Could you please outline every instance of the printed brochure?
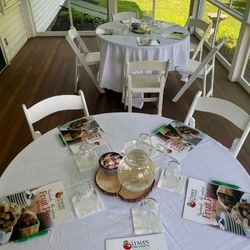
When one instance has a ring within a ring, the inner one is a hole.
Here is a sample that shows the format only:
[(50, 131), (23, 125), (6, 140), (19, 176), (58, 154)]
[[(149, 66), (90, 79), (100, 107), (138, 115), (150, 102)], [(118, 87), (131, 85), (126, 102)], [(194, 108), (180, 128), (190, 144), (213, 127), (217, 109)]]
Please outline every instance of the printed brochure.
[(109, 239), (106, 240), (106, 250), (164, 250), (168, 250), (166, 240), (164, 234), (160, 233), (161, 234), (150, 234), (139, 236), (123, 238)]
[(250, 194), (239, 190), (233, 189), (225, 185), (217, 185), (212, 183), (208, 183), (203, 181), (192, 178), (189, 178), (186, 194), (183, 212), (183, 218), (191, 220), (199, 223), (206, 224), (213, 226), (222, 230), (250, 237)]
[(204, 137), (203, 133), (193, 128), (189, 127), (182, 123), (177, 121), (174, 121), (169, 124), (165, 124), (161, 126), (153, 131), (153, 136), (151, 137), (153, 145), (159, 150), (163, 152), (169, 156), (179, 161), (186, 156), (188, 152), (194, 148)]
[(0, 199), (0, 244), (4, 244), (10, 241), (21, 241), (41, 235), (45, 234), (50, 227), (54, 225), (59, 224), (71, 219), (72, 215), (69, 208), (67, 198), (62, 181), (58, 181), (40, 187), (9, 195), (3, 196)]
[(59, 130), (62, 136), (64, 141), (68, 144), (71, 150), (74, 154), (78, 152), (79, 146), (80, 146), (82, 142), (88, 142), (92, 143), (97, 146), (107, 144), (108, 139), (107, 136), (101, 128), (99, 124), (94, 120), (94, 118), (90, 116), (91, 117), (85, 117), (68, 122), (66, 124), (59, 126)]

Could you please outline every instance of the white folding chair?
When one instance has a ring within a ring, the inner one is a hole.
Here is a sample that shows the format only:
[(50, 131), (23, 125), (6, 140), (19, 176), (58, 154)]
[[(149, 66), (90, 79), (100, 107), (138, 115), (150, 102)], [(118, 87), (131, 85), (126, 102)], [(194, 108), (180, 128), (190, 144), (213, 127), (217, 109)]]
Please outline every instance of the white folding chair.
[[(162, 108), (164, 89), (168, 74), (169, 68), (169, 61), (137, 61), (133, 62), (126, 62), (125, 69), (125, 81), (124, 86), (125, 106), (126, 102), (128, 96), (128, 112), (132, 112), (132, 100), (139, 100), (147, 102), (158, 102), (158, 115), (162, 115)], [(141, 97), (132, 97), (136, 93), (158, 93), (160, 97), (147, 97), (149, 98)]]
[[(203, 45), (206, 37), (209, 33), (212, 27), (212, 22), (208, 23), (200, 19), (190, 17), (185, 25), (185, 28), (189, 29), (190, 33), (192, 34), (193, 30), (194, 31), (198, 32), (201, 36), (199, 43), (197, 44), (191, 42), (190, 45), (190, 53), (192, 53), (191, 59), (195, 60), (198, 55), (199, 55), (199, 61), (203, 60), (202, 59)], [(202, 32), (202, 34), (199, 33)]]
[(213, 97), (205, 97), (201, 96), (202, 92), (198, 91), (193, 101), (186, 117), (184, 123), (195, 128), (195, 120), (193, 117), (194, 111), (200, 111), (207, 112), (222, 116), (233, 124), (237, 127), (243, 131), (243, 132), (240, 138), (236, 138), (233, 142), (230, 151), (236, 158), (241, 148), (249, 133), (250, 129), (250, 115), (242, 109), (231, 102), (221, 99)]
[(112, 20), (115, 21), (126, 20), (124, 19), (138, 18), (138, 14), (139, 13), (135, 12), (123, 11), (125, 12), (112, 13)]
[(39, 102), (27, 109), (25, 104), (21, 104), (29, 127), (33, 140), (37, 139), (42, 134), (38, 131), (35, 131), (32, 124), (51, 114), (59, 111), (68, 110), (78, 110), (82, 109), (84, 113), (84, 116), (89, 116), (89, 114), (87, 106), (84, 95), (81, 89), (78, 92), (79, 95), (61, 95), (50, 97)]
[(96, 86), (100, 93), (104, 93), (104, 91), (99, 85), (98, 78), (93, 72), (90, 66), (93, 65), (98, 65), (99, 67), (100, 59), (100, 52), (89, 52), (89, 51), (84, 42), (79, 35), (77, 31), (74, 27), (71, 27), (67, 34), (66, 38), (70, 46), (74, 52), (76, 56), (75, 75), (75, 94), (77, 91), (77, 87), (79, 78), (79, 74), (78, 69), (79, 67), (83, 66)]
[[(196, 79), (197, 78), (203, 79), (203, 96), (213, 96), (214, 75), (215, 61), (215, 56), (216, 54), (223, 45), (225, 43), (226, 39), (224, 38), (217, 46), (213, 47), (207, 55), (201, 62), (191, 59), (190, 58), (187, 66), (180, 67), (176, 67), (176, 71), (183, 75), (188, 75), (189, 77), (187, 81), (172, 100), (173, 102), (177, 102), (179, 99), (184, 93), (192, 84)], [(207, 77), (210, 72), (211, 72), (210, 85), (209, 89), (207, 91)]]

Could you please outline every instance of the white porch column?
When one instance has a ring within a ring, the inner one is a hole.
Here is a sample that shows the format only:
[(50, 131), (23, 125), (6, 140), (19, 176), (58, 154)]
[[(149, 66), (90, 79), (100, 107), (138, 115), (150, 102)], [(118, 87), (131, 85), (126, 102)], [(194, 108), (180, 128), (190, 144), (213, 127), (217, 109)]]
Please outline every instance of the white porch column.
[(108, 16), (108, 20), (111, 21), (112, 19), (112, 18), (111, 14), (113, 13), (117, 13), (117, 0), (107, 0), (107, 6)]
[(30, 0), (21, 0), (21, 3), (23, 14), (24, 19), (27, 31), (28, 37), (35, 37), (36, 35), (36, 30), (35, 23), (31, 7), (30, 2)]

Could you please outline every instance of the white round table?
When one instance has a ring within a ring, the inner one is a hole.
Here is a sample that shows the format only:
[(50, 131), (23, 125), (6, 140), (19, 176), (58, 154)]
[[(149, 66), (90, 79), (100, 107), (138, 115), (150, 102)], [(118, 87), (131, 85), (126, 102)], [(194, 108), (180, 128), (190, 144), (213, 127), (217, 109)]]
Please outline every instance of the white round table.
[[(188, 63), (190, 40), (188, 31), (184, 28), (173, 24), (163, 23), (162, 33), (153, 33), (152, 36), (156, 39), (160, 41), (160, 45), (144, 46), (139, 46), (137, 43), (136, 38), (144, 35), (131, 32), (127, 34), (121, 34), (124, 29), (124, 25), (118, 21), (114, 21), (98, 26), (97, 30), (113, 30), (115, 34), (109, 35), (99, 34), (96, 32), (97, 41), (101, 55), (100, 62), (99, 79), (100, 87), (111, 89), (118, 92), (122, 92), (122, 88), (124, 72), (123, 73), (125, 62), (128, 61), (155, 60), (170, 60), (170, 69), (173, 70), (177, 66), (184, 66)], [(165, 38), (163, 35), (172, 32), (181, 32), (187, 35), (184, 39), (178, 40)]]
[[(130, 209), (139, 206), (138, 202), (126, 202), (117, 197), (108, 196), (98, 191), (106, 209), (79, 220), (74, 215), (71, 221), (53, 227), (49, 234), (21, 243), (12, 243), (1, 246), (1, 249), (37, 249), (65, 249), (105, 250), (105, 239), (133, 236), (134, 234)], [(63, 180), (66, 190), (75, 182), (79, 175), (70, 151), (68, 147), (64, 146), (58, 137), (58, 132), (57, 128), (43, 135), (20, 152), (7, 168), (1, 177), (0, 184), (0, 195), (10, 194), (42, 185), (58, 180)], [(204, 225), (183, 219), (182, 214), (184, 199), (184, 194), (177, 194), (160, 189), (155, 186), (149, 196), (156, 198), (160, 203), (162, 219), (166, 227), (165, 236), (169, 249), (183, 249), (187, 250), (206, 249), (249, 249), (249, 239), (245, 237), (226, 232)], [(191, 176), (205, 181), (216, 179), (233, 183), (240, 186), (244, 190), (250, 190), (250, 177), (238, 161), (219, 143), (207, 136), (205, 142), (193, 149), (181, 162), (184, 175)], [(164, 123), (170, 123), (169, 119), (153, 115), (134, 113), (107, 113), (93, 116), (111, 139), (110, 146), (112, 150), (120, 152), (124, 144), (128, 141), (136, 138), (139, 133), (151, 131)]]

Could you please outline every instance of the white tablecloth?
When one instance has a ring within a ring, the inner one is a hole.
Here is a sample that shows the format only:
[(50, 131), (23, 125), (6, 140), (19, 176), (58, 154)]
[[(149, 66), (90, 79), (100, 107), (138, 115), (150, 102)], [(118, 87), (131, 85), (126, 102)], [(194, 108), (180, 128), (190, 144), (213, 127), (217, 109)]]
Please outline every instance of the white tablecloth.
[[(189, 36), (187, 30), (179, 26), (173, 26), (165, 24), (166, 29), (162, 29), (163, 34), (167, 32), (171, 32), (175, 31), (187, 34), (186, 38), (180, 40), (168, 39), (161, 36), (161, 34), (152, 34), (152, 36), (160, 41), (160, 45), (146, 46), (140, 46), (137, 44), (136, 37), (143, 35), (130, 32), (129, 34), (121, 34), (105, 35), (97, 34), (97, 40), (101, 55), (99, 77), (100, 87), (111, 89), (118, 92), (122, 92), (122, 88), (124, 72), (124, 66), (126, 61), (157, 60), (170, 60), (170, 69), (173, 70), (175, 66), (183, 66), (188, 63), (189, 55)], [(117, 21), (103, 24), (98, 27), (99, 30), (103, 30), (108, 29), (115, 30), (115, 34), (123, 31), (125, 25)]]
[[(40, 250), (48, 249), (105, 250), (105, 239), (110, 238), (134, 236), (130, 208), (139, 206), (139, 202), (133, 203), (123, 201), (119, 198), (105, 195), (99, 192), (105, 206), (105, 210), (80, 220), (75, 217), (70, 221), (60, 225), (54, 226), (49, 234), (21, 243), (12, 243), (1, 246), (1, 249), (33, 249)], [(12, 162), (3, 174), (0, 181), (0, 195), (17, 192), (61, 179), (67, 189), (79, 176), (70, 150), (62, 144), (58, 137), (58, 129), (53, 129), (26, 147)], [(165, 235), (169, 249), (179, 249), (192, 250), (201, 249), (205, 250), (218, 249), (249, 249), (250, 243), (248, 238), (219, 230), (206, 225), (203, 225), (183, 219), (182, 214), (184, 195), (172, 193), (155, 187), (149, 195), (160, 201), (160, 207), (163, 221), (166, 226)], [(207, 137), (205, 142), (193, 149), (181, 162), (184, 175), (191, 176), (204, 180), (216, 179), (230, 182), (238, 185), (244, 190), (250, 190), (250, 177), (241, 165), (222, 145)], [(98, 122), (111, 139), (110, 146), (112, 150), (119, 152), (124, 144), (128, 141), (134, 139), (142, 132), (150, 132), (159, 125), (170, 122), (167, 118), (152, 115), (133, 113), (110, 113), (93, 116)], [(158, 165), (162, 165), (166, 161), (159, 161)]]

